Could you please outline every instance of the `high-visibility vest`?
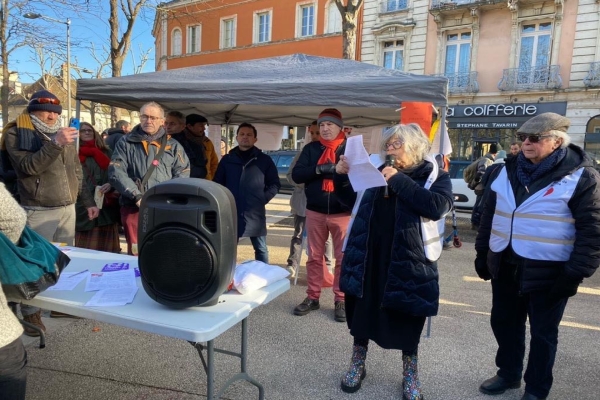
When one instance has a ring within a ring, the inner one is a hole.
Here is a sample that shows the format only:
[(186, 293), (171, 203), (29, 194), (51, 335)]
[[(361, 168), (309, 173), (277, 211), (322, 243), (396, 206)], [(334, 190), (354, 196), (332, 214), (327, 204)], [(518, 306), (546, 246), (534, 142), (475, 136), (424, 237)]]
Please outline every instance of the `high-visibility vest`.
[(492, 251), (497, 252), (504, 251), (510, 242), (516, 254), (525, 258), (536, 260), (561, 261), (567, 261), (572, 253), (575, 239), (575, 221), (569, 208), (568, 203), (572, 197), (578, 182), (583, 172), (583, 167), (564, 177), (559, 181), (551, 183), (531, 196), (517, 208), (513, 191), (505, 167), (492, 184), (491, 188), (496, 194), (496, 207), (493, 218), (489, 244)]
[[(421, 218), (421, 233), (424, 246), (425, 255), (428, 260), (433, 262), (438, 260), (441, 255), (443, 247), (443, 237), (445, 226), (445, 214), (440, 220), (432, 220), (422, 217)], [(424, 186), (425, 190), (430, 188), (437, 178), (439, 173), (439, 166), (436, 160), (432, 158), (429, 154), (425, 159), (433, 164), (433, 169), (428, 177)]]

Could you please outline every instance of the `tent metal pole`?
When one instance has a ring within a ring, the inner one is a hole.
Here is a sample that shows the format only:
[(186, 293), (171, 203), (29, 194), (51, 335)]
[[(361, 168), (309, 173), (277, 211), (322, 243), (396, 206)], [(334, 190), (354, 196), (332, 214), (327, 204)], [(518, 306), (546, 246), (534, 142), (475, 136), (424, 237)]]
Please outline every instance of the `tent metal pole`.
[(446, 134), (447, 128), (446, 124), (447, 106), (445, 105), (441, 107), (441, 114), (440, 119), (441, 117), (440, 126), (440, 138), (439, 142), (440, 144), (439, 153), (443, 155), (445, 154), (444, 151), (444, 145), (445, 145), (444, 141)]
[(235, 115), (235, 112), (239, 106), (239, 104), (236, 104), (231, 110), (226, 113), (226, 122), (225, 120), (226, 126), (226, 153), (227, 153), (229, 149), (229, 126), (233, 116)]

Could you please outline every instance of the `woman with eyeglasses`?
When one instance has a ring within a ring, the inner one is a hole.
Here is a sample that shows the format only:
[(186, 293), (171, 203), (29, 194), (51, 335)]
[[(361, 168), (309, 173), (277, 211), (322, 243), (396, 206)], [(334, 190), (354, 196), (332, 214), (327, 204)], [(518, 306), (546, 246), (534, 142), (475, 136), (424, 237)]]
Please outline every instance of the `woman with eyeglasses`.
[[(567, 133), (570, 123), (566, 117), (553, 113), (543, 113), (526, 121), (518, 131), (518, 137), (522, 144), (521, 152), (516, 156), (505, 160), (505, 165), (488, 187), (480, 225), (475, 246), (476, 251), (475, 270), (483, 280), (491, 280), (492, 294), (491, 326), (498, 345), (495, 361), (498, 368), (496, 375), (480, 384), (479, 391), (493, 396), (520, 387), (522, 376), (525, 382), (525, 391), (522, 400), (547, 399), (553, 380), (552, 372), (557, 349), (558, 328), (569, 297), (575, 295), (582, 280), (592, 275), (600, 263), (600, 194), (598, 186), (600, 175), (592, 166), (593, 162), (580, 147), (571, 144)], [(528, 363), (523, 376), (527, 319), (529, 319), (531, 337)]]
[[(428, 156), (431, 146), (426, 135), (417, 124), (396, 125), (383, 134), (380, 162), (386, 156), (386, 163), (379, 168), (388, 186), (372, 188), (358, 194), (353, 212), (354, 218), (349, 228), (342, 266), (340, 286), (346, 297), (347, 324), (353, 339), (353, 346), (350, 367), (341, 380), (341, 390), (351, 393), (357, 391), (366, 375), (365, 363), (369, 342), (373, 341), (382, 348), (402, 351), (402, 398), (406, 400), (423, 400), (418, 371), (418, 346), (426, 317), (438, 314), (439, 294), (437, 261), (442, 251), (444, 216), (451, 210), (453, 200), (450, 176), (438, 167), (437, 161)], [(352, 198), (351, 188), (345, 184), (350, 167), (346, 156), (342, 156), (336, 167), (335, 189), (340, 199)]]
[(117, 253), (121, 252), (118, 229), (118, 223), (120, 215), (118, 200), (118, 195), (108, 182), (108, 168), (111, 157), (111, 153), (99, 134), (92, 125), (82, 121), (79, 132), (80, 137), (79, 156), (83, 173), (82, 190), (88, 191), (92, 196), (96, 195), (96, 198), (103, 197), (102, 202), (98, 201), (102, 206), (98, 217), (90, 220), (86, 208), (78, 201), (76, 205), (76, 225), (75, 246), (96, 250)]

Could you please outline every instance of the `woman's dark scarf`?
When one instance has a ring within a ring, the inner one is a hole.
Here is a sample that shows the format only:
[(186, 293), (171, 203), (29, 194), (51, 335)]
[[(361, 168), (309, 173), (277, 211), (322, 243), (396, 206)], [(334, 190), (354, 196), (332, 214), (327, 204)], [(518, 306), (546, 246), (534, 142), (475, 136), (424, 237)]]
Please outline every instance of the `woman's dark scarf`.
[(517, 157), (517, 178), (521, 184), (525, 187), (527, 191), (530, 184), (546, 173), (551, 170), (567, 155), (567, 148), (558, 148), (540, 162), (536, 164), (534, 164), (526, 158), (522, 152), (519, 153)]

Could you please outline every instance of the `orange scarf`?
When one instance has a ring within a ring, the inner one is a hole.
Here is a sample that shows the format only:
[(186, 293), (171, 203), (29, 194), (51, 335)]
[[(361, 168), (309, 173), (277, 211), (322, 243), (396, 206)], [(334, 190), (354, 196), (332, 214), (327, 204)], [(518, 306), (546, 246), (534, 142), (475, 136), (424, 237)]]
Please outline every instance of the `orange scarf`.
[[(325, 148), (325, 149), (318, 161), (316, 165), (322, 165), (332, 163), (336, 164), (336, 157), (335, 150), (343, 143), (346, 138), (344, 131), (340, 131), (338, 135), (335, 139), (331, 140), (325, 140), (322, 138), (320, 138), (320, 142)], [(334, 192), (334, 187), (333, 180), (329, 178), (324, 178), (322, 185), (322, 190), (328, 192)]]

